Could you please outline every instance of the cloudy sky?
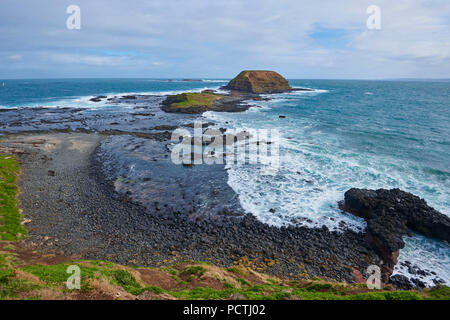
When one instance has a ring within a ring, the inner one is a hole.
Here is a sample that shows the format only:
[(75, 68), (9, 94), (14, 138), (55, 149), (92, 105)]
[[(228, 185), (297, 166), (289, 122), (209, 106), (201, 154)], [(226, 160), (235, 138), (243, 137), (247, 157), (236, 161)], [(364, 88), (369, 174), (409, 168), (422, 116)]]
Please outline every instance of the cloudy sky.
[[(129, 0), (0, 0), (0, 78), (138, 77), (153, 78), (191, 77), (204, 78), (230, 78), (243, 69), (274, 69), (289, 78), (347, 78), (360, 79), (399, 78), (450, 78), (450, 0), (318, 0), (314, 1), (292, 0)], [(81, 10), (81, 30), (69, 30), (66, 26), (67, 15), (66, 10), (69, 5), (78, 5)], [(369, 30), (365, 24), (369, 16), (366, 11), (369, 5), (377, 5), (381, 10), (381, 30)]]

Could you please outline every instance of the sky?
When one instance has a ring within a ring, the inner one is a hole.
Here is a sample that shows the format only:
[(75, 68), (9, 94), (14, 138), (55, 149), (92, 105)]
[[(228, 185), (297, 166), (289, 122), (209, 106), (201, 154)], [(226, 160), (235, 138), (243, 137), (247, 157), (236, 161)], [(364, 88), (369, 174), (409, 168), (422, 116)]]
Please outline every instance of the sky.
[[(274, 70), (291, 79), (380, 79), (403, 78), (450, 78), (450, 0), (318, 0), (314, 1), (292, 0), (182, 0), (38, 0), (0, 0), (0, 78), (107, 78), (114, 77), (137, 78), (232, 78), (242, 70), (255, 69)], [(77, 5), (81, 11), (80, 29), (67, 29), (66, 22), (70, 15), (66, 11), (69, 5)], [(368, 29), (366, 22), (371, 15), (366, 12), (371, 4), (380, 7), (380, 29)]]

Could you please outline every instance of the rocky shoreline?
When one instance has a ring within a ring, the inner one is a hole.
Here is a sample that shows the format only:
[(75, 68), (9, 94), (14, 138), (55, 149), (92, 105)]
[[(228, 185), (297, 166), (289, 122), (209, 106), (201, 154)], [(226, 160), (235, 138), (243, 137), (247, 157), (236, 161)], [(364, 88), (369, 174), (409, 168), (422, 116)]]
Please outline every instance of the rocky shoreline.
[[(364, 271), (369, 263), (380, 263), (376, 253), (365, 245), (362, 235), (349, 230), (343, 233), (333, 232), (326, 229), (311, 229), (304, 227), (275, 228), (261, 223), (251, 214), (236, 216), (224, 214), (213, 219), (202, 217), (195, 219), (184, 214), (174, 214), (169, 210), (151, 210), (130, 200), (126, 195), (117, 194), (110, 180), (106, 180), (95, 158), (95, 150), (105, 137), (101, 135), (80, 133), (47, 134), (15, 136), (9, 141), (2, 140), (2, 147), (16, 148), (22, 166), (22, 177), (19, 184), (21, 190), (20, 201), (24, 217), (28, 219), (29, 237), (26, 242), (31, 248), (49, 252), (60, 252), (88, 259), (107, 259), (115, 262), (145, 266), (157, 266), (170, 262), (189, 260), (207, 260), (222, 266), (241, 264), (251, 266), (258, 270), (285, 277), (296, 278), (317, 276), (326, 279), (354, 282), (353, 269)], [(83, 147), (77, 152), (73, 152), (73, 143)]]
[[(114, 113), (66, 108), (26, 108), (3, 111), (0, 120), (3, 135), (0, 140), (0, 150), (15, 151), (21, 163), (20, 200), (30, 237), (25, 241), (31, 249), (89, 259), (103, 259), (125, 264), (144, 266), (159, 266), (186, 260), (205, 260), (224, 267), (240, 264), (285, 278), (300, 279), (319, 277), (325, 279), (350, 282), (362, 281), (369, 276), (364, 272), (370, 264), (382, 265), (383, 255), (367, 241), (365, 234), (347, 230), (340, 232), (302, 227), (275, 228), (259, 222), (252, 214), (244, 213), (233, 191), (226, 183), (226, 171), (221, 166), (203, 171), (201, 166), (186, 167), (170, 163), (167, 148), (172, 131), (179, 127), (189, 128), (199, 115), (168, 113), (161, 110), (160, 103), (164, 100), (164, 96), (137, 95), (105, 98), (101, 96), (93, 98), (100, 101), (106, 99), (119, 107), (123, 104), (133, 105), (133, 111), (119, 109)], [(121, 181), (117, 173), (124, 168), (108, 166), (108, 159), (113, 159), (111, 163), (128, 164), (129, 158), (117, 158), (118, 154), (145, 158), (147, 176), (138, 177), (135, 181)], [(424, 286), (419, 280), (411, 281), (396, 277), (392, 284), (402, 288)], [(139, 198), (134, 191), (140, 189), (147, 194)], [(212, 181), (212, 187), (201, 181)], [(242, 97), (232, 101), (242, 102)]]
[[(428, 237), (450, 242), (450, 218), (439, 212), (427, 205), (426, 201), (416, 196), (398, 189), (394, 189), (388, 190), (384, 189), (372, 190), (352, 188), (345, 193), (345, 200), (340, 203), (341, 209), (363, 218), (367, 221), (367, 228), (365, 234), (366, 242), (373, 248), (374, 248), (383, 259), (383, 264), (381, 269), (383, 281), (387, 282), (392, 274), (395, 266), (398, 262), (399, 250), (405, 247), (403, 236), (410, 236), (410, 230), (417, 232)], [(398, 281), (405, 282), (406, 279), (396, 276), (393, 281)], [(425, 270), (418, 270), (419, 273), (425, 274)], [(410, 263), (405, 262), (409, 269), (411, 269)], [(415, 285), (424, 286), (416, 281)]]

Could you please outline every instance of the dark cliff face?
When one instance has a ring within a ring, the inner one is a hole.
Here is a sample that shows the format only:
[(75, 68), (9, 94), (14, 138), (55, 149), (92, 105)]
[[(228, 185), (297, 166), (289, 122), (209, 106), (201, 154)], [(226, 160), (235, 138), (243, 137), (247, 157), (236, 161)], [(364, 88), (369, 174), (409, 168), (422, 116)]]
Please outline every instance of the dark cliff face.
[(291, 91), (292, 89), (289, 84), (288, 81), (279, 74), (273, 71), (243, 71), (228, 83), (224, 88), (227, 89), (258, 94), (265, 93), (278, 93), (282, 92)]

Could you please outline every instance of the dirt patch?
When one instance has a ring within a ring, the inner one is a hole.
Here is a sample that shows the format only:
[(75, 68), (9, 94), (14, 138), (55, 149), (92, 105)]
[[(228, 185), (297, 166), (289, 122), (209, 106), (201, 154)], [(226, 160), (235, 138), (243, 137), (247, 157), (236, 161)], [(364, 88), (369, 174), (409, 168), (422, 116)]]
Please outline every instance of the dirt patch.
[(19, 260), (21, 262), (20, 265), (21, 266), (32, 264), (51, 265), (58, 264), (73, 260), (79, 258), (79, 256), (71, 256), (69, 257), (62, 254), (44, 254), (37, 252), (26, 246), (24, 242), (20, 242), (16, 243), (10, 243), (9, 246), (13, 248), (10, 252), (14, 252), (16, 256)]
[(176, 298), (167, 293), (157, 294), (147, 291), (137, 297), (138, 300), (176, 300)]
[(202, 277), (195, 279), (191, 280), (187, 285), (187, 289), (193, 289), (197, 287), (202, 287), (209, 288), (217, 290), (224, 290), (226, 287), (223, 282), (217, 279), (207, 276), (202, 276)]
[(15, 272), (15, 276), (17, 279), (29, 281), (36, 284), (41, 284), (43, 283), (38, 277), (34, 275), (23, 271), (19, 269), (16, 269)]
[(74, 300), (115, 300), (115, 297), (105, 293), (94, 290), (95, 291), (83, 292), (77, 293), (70, 297)]
[[(114, 299), (123, 300), (135, 300), (136, 298), (135, 296), (127, 292), (122, 288), (118, 286), (113, 285), (105, 279), (94, 279), (90, 281), (90, 285), (95, 289), (85, 294), (85, 298), (89, 300), (89, 295), (93, 295), (104, 298), (101, 300), (110, 300)], [(83, 296), (83, 293), (77, 293), (77, 300), (79, 295)]]
[(149, 286), (156, 286), (160, 287), (165, 290), (171, 290), (176, 289), (180, 287), (179, 283), (168, 273), (164, 271), (155, 269), (137, 269), (138, 273), (140, 274), (140, 278)]

